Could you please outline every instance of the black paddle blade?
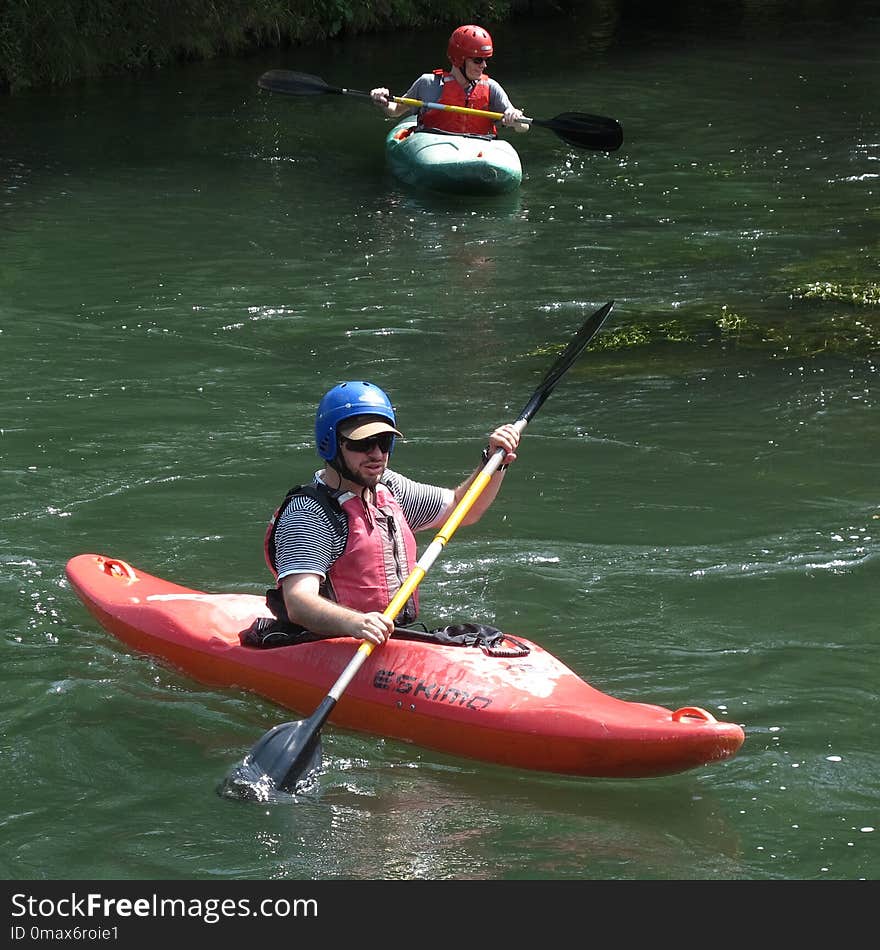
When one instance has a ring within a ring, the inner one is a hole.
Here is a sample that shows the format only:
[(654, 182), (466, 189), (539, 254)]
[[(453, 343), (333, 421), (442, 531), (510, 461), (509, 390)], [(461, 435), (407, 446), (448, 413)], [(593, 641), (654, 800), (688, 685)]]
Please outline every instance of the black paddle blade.
[(622, 127), (615, 119), (574, 112), (564, 112), (549, 120), (531, 119), (532, 123), (549, 128), (567, 143), (575, 147), (606, 151), (616, 151), (623, 143)]
[(265, 733), (241, 762), (229, 773), (220, 789), (221, 796), (254, 801), (272, 801), (278, 791), (294, 794), (313, 779), (322, 766), (320, 732), (312, 718), (305, 720), (280, 724)]
[(614, 305), (613, 299), (596, 311), (586, 320), (547, 373), (539, 386), (520, 414), (518, 418), (529, 421), (541, 407), (562, 377), (578, 358), (599, 330), (609, 315)]
[(313, 75), (285, 70), (275, 69), (263, 73), (258, 80), (258, 86), (267, 91), (284, 94), (304, 96), (309, 95), (318, 95), (330, 93), (338, 93), (342, 91), (330, 86), (321, 78)]

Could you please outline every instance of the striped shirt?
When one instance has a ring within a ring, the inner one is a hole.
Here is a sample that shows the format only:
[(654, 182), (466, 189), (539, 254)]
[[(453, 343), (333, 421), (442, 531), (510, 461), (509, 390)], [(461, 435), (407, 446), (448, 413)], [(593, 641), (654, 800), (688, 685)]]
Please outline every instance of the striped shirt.
[[(347, 519), (342, 511), (332, 522), (321, 504), (309, 496), (300, 494), (293, 497), (278, 521), (275, 534), (276, 560), (279, 581), (287, 575), (306, 573), (319, 575), (323, 579), (333, 564), (344, 552), (348, 536)], [(387, 469), (380, 480), (396, 498), (412, 531), (424, 530), (441, 524), (454, 500), (454, 492), (450, 489), (420, 483)], [(313, 483), (323, 484), (317, 472)]]

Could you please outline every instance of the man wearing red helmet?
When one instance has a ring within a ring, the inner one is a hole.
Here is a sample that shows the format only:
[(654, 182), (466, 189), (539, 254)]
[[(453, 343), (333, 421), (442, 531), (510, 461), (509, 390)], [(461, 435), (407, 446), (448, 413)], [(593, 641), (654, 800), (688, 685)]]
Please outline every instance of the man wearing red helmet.
[[(486, 73), (487, 64), (494, 51), (492, 39), (487, 30), (475, 25), (465, 25), (457, 28), (450, 37), (447, 52), (451, 66), (450, 70), (438, 69), (420, 76), (402, 97), (446, 105), (503, 113), (503, 124), (525, 132), (530, 126), (518, 121), (524, 113), (513, 105), (503, 87)], [(418, 128), (450, 132), (459, 134), (496, 135), (496, 129), (492, 119), (484, 116), (477, 116), (439, 109), (421, 108), (418, 114)], [(371, 91), (371, 98), (387, 116), (399, 119), (411, 113), (414, 109), (392, 101), (389, 89), (380, 86)]]

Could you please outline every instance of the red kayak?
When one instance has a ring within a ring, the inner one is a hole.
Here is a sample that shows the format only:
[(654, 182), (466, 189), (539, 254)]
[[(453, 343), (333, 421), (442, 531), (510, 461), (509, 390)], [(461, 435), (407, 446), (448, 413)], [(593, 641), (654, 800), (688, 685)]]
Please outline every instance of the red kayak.
[[(367, 658), (335, 707), (330, 721), (340, 728), (406, 741), (441, 752), (505, 766), (579, 776), (631, 778), (673, 774), (733, 756), (744, 742), (744, 731), (736, 724), (719, 721), (700, 707), (690, 706), (673, 711), (660, 706), (618, 700), (597, 690), (537, 644), (517, 635), (511, 642), (524, 650), (488, 652), (480, 647), (447, 646), (393, 638)], [(103, 627), (137, 651), (162, 658), (202, 683), (250, 690), (304, 715), (313, 712), (355, 653), (358, 642), (347, 637), (265, 650), (242, 643), (241, 636), (257, 617), (269, 616), (263, 596), (203, 593), (157, 578), (115, 558), (85, 553), (69, 560), (65, 571), (78, 596)]]

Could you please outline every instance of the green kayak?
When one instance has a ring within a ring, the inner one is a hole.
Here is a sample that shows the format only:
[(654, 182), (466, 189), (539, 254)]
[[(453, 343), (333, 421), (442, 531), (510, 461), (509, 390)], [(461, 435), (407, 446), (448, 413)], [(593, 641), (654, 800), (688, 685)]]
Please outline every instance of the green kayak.
[(503, 139), (428, 131), (413, 131), (417, 119), (412, 115), (394, 126), (386, 137), (386, 155), (392, 173), (407, 184), (439, 191), (475, 195), (496, 195), (510, 192), (519, 187), (522, 179), (522, 167), (518, 154), (509, 142)]

